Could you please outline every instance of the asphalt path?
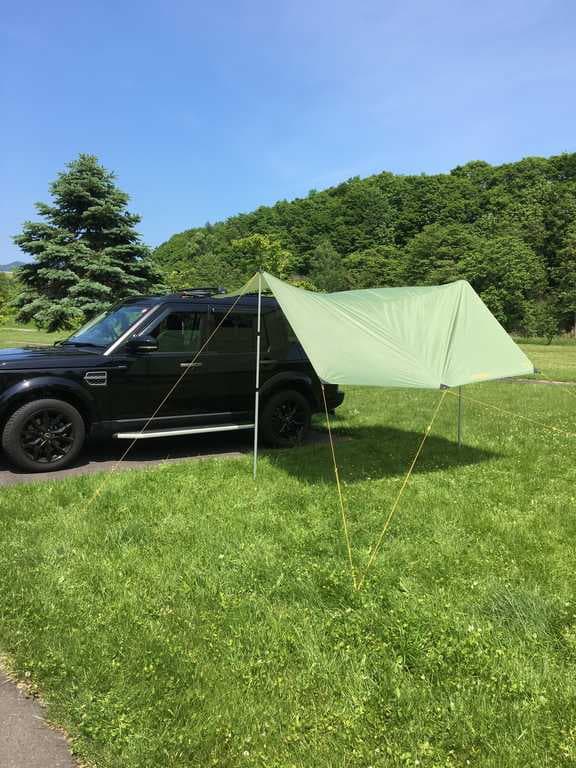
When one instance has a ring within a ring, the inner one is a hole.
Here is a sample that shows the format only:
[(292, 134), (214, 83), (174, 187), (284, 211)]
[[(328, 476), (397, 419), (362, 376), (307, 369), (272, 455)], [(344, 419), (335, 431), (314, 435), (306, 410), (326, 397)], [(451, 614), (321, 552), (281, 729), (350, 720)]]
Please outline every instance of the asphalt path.
[(72, 757), (65, 737), (59, 732), (49, 727), (44, 721), (41, 706), (0, 671), (0, 767), (5, 768), (74, 768), (76, 764)]
[[(253, 435), (249, 430), (236, 433), (220, 433), (169, 438), (146, 439), (137, 441), (119, 467), (118, 471), (146, 468), (163, 463), (171, 463), (189, 460), (202, 460), (217, 457), (237, 458), (253, 451)], [(114, 468), (122, 454), (129, 445), (129, 441), (119, 440), (89, 442), (76, 463), (70, 468), (53, 472), (29, 473), (18, 470), (11, 465), (0, 451), (0, 487), (21, 483), (39, 482), (108, 471)], [(325, 433), (311, 431), (306, 443), (324, 443), (328, 439)]]

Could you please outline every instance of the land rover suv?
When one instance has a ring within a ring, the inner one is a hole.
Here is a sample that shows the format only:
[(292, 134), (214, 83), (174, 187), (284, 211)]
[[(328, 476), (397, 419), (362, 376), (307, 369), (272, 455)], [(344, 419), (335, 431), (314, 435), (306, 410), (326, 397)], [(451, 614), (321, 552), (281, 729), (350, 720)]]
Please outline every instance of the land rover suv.
[[(120, 303), (53, 347), (0, 350), (0, 429), (4, 453), (19, 468), (32, 473), (62, 468), (75, 461), (88, 435), (128, 440), (235, 430), (253, 430), (257, 325), (257, 296), (220, 297), (211, 289), (193, 289), (170, 295), (131, 298)], [(312, 414), (324, 408), (320, 382), (274, 298), (262, 297), (259, 433), (267, 444), (286, 447), (300, 442), (308, 431)], [(334, 410), (345, 397), (335, 385), (324, 385), (328, 409)]]

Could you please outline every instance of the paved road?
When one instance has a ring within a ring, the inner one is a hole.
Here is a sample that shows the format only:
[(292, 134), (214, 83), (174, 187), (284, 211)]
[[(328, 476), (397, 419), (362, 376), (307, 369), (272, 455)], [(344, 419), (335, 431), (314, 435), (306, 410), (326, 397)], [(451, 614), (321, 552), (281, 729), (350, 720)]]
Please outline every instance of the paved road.
[[(241, 456), (252, 451), (253, 436), (248, 432), (224, 434), (211, 434), (174, 438), (163, 438), (142, 440), (137, 442), (121, 465), (122, 470), (146, 468), (164, 462), (176, 462), (193, 459), (199, 460), (221, 456), (232, 458)], [(128, 446), (128, 441), (109, 440), (111, 441), (89, 443), (77, 463), (71, 468), (65, 470), (37, 474), (18, 471), (8, 463), (0, 451), (0, 486), (50, 480), (111, 470)], [(322, 443), (327, 441), (327, 434), (312, 431), (308, 440), (313, 443)]]
[(63, 735), (49, 728), (44, 721), (41, 708), (36, 701), (26, 696), (16, 685), (0, 672), (0, 767), (5, 768), (73, 768), (76, 764), (72, 758), (66, 740)]

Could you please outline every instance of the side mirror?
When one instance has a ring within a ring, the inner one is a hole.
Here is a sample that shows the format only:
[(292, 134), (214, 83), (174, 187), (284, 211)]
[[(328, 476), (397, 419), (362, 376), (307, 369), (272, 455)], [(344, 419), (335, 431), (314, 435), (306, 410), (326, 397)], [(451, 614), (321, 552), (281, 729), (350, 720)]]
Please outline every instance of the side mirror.
[(143, 336), (141, 337), (135, 337), (129, 341), (128, 346), (129, 351), (138, 354), (144, 354), (157, 351), (158, 349), (158, 341), (152, 336)]

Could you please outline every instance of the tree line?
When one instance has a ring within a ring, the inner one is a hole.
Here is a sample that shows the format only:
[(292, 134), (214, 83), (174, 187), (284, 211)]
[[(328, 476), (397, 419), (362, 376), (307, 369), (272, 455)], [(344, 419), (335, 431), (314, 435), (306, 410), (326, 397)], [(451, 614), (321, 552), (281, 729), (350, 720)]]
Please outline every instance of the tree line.
[(576, 154), (564, 154), (547, 158), (532, 157), (498, 167), (478, 160), (458, 167), (446, 174), (406, 176), (383, 173), (363, 179), (354, 178), (324, 191), (311, 191), (306, 198), (285, 202), (176, 234), (154, 251), (153, 259), (172, 285), (207, 284), (239, 285), (254, 265), (250, 254), (267, 252), (273, 264), (272, 251), (284, 253), (282, 271), (309, 288), (328, 291), (370, 287), (444, 283), (463, 278), (470, 282), (506, 329), (530, 335), (551, 335), (559, 331), (574, 331), (576, 308)]
[(576, 301), (576, 153), (544, 158), (533, 157), (497, 167), (477, 160), (439, 175), (402, 176), (386, 172), (363, 179), (354, 178), (325, 191), (311, 191), (306, 198), (286, 201), (177, 234), (152, 252), (143, 243), (135, 228), (141, 218), (127, 210), (128, 195), (116, 187), (114, 174), (102, 167), (93, 155), (80, 155), (51, 185), (52, 202), (36, 204), (42, 221), (26, 222), (14, 241), (34, 260), (18, 270), (18, 283), (0, 285), (0, 314), (6, 311), (7, 297), (19, 285), (18, 297), (10, 299), (20, 321), (31, 321), (51, 330), (75, 327), (122, 298), (143, 293), (196, 286), (237, 288), (261, 267), (308, 289), (325, 291), (417, 284), (439, 284), (459, 279), (468, 279), (506, 329), (529, 335), (553, 335), (559, 331), (575, 331)]

